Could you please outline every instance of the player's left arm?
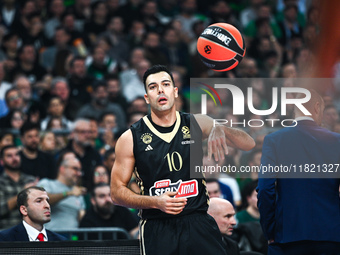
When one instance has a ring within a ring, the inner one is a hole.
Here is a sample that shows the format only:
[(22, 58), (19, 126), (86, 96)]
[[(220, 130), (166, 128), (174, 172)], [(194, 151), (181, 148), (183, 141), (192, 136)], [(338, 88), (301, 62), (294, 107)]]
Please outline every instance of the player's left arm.
[(224, 158), (224, 154), (228, 153), (227, 145), (228, 146), (246, 151), (248, 151), (255, 147), (255, 142), (253, 138), (245, 132), (239, 129), (233, 128), (228, 127), (224, 125), (216, 125), (214, 128), (214, 122), (212, 118), (206, 115), (196, 114), (194, 116), (198, 123), (202, 131), (203, 139), (208, 138), (208, 149), (209, 159), (213, 153), (216, 161), (219, 158)]

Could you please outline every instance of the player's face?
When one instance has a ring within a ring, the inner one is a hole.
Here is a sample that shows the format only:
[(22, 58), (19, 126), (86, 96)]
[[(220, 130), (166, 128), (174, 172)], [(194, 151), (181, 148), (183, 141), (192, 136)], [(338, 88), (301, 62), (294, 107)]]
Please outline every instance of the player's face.
[(230, 204), (223, 204), (223, 209), (220, 210), (219, 214), (215, 217), (214, 218), (219, 228), (221, 233), (227, 235), (231, 235), (234, 227), (236, 225), (236, 221), (234, 215), (235, 215), (235, 211), (232, 205)]
[(174, 106), (175, 100), (178, 96), (178, 89), (174, 85), (169, 74), (163, 71), (158, 73), (152, 74), (147, 77), (146, 82), (147, 91), (144, 97), (147, 103), (150, 104), (152, 110), (157, 111), (164, 111), (172, 109)]
[(28, 215), (28, 221), (39, 224), (43, 224), (50, 221), (51, 219), (51, 213), (50, 209), (49, 198), (46, 192), (45, 191), (35, 190), (34, 189), (29, 192), (28, 196), (27, 205), (22, 213)]

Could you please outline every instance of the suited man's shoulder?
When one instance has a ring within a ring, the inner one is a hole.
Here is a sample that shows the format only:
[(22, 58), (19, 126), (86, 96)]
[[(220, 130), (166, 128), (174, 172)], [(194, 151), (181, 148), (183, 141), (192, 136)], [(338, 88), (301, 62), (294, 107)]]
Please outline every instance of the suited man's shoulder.
[[(8, 229), (4, 230), (0, 232), (0, 241), (29, 241), (28, 236), (28, 235), (25, 228), (22, 223)], [(67, 240), (67, 238), (59, 234), (46, 229), (47, 236), (49, 241), (63, 241)]]
[(0, 232), (0, 241), (27, 241), (25, 240), (17, 240), (17, 234), (23, 231), (27, 232), (26, 231), (22, 223), (19, 224), (8, 229), (4, 230)]
[(57, 233), (53, 232), (49, 230), (46, 230), (46, 231), (48, 238), (49, 241), (64, 241), (68, 240), (67, 238)]

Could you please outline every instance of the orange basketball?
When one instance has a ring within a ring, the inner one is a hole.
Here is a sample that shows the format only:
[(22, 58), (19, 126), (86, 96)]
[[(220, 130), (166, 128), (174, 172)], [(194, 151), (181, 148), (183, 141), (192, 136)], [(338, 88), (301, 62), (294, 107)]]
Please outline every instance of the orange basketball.
[(240, 63), (244, 56), (246, 51), (244, 39), (238, 29), (231, 25), (226, 23), (216, 23), (207, 27), (202, 33), (198, 39), (197, 44), (197, 49), (200, 56), (204, 64), (213, 70), (221, 72), (230, 70), (236, 67)]

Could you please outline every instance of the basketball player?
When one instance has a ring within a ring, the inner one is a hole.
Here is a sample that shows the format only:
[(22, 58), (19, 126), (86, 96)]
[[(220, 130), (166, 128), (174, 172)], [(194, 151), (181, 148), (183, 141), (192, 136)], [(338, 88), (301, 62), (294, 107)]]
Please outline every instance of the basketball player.
[[(202, 139), (207, 138), (212, 130), (215, 138), (209, 147), (217, 159), (217, 155), (224, 157), (222, 152), (227, 150), (226, 146), (230, 145), (245, 150), (251, 150), (255, 144), (253, 139), (242, 131), (222, 126), (213, 128), (213, 121), (210, 117), (203, 115), (193, 115), (177, 112), (174, 104), (178, 91), (174, 84), (172, 75), (165, 66), (156, 65), (148, 69), (145, 73), (143, 79), (146, 91), (145, 99), (151, 108), (151, 114), (142, 118), (120, 137), (116, 145), (116, 160), (112, 169), (111, 184), (111, 197), (116, 204), (132, 208), (138, 208), (142, 219), (140, 227), (141, 254), (212, 254), (217, 255), (225, 253), (218, 227), (215, 221), (207, 213), (209, 199), (206, 190), (204, 178), (198, 179), (190, 178), (190, 165), (201, 166), (203, 157), (202, 146)], [(141, 189), (141, 194), (136, 194), (127, 187), (134, 169)], [(200, 150), (195, 150), (195, 156), (190, 158), (190, 151), (191, 145), (195, 145)], [(219, 132), (224, 136), (226, 144), (219, 142)]]

